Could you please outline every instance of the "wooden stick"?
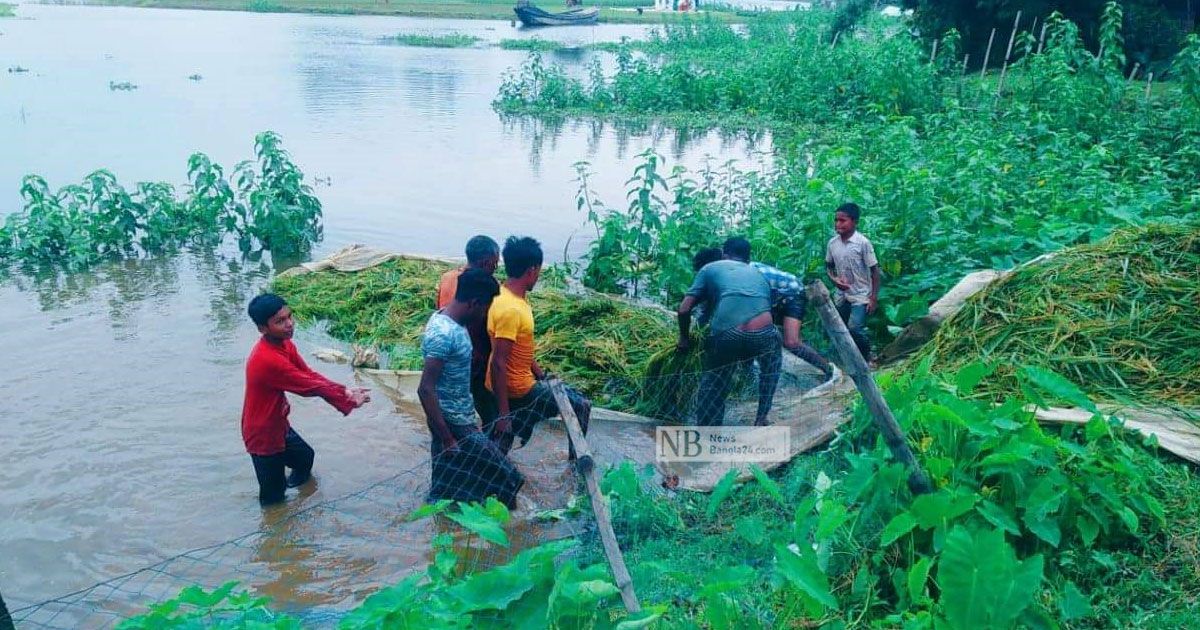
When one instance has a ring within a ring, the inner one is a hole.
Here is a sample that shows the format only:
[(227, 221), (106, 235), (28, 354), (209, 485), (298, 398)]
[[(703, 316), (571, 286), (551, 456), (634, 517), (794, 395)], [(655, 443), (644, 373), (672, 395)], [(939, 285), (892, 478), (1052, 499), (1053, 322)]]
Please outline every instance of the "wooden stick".
[(1135, 78), (1140, 67), (1140, 63), (1135, 62), (1127, 79), (1129, 82), (1133, 82)]
[(963, 65), (963, 69), (962, 71), (964, 77), (967, 71), (967, 67), (969, 63), (970, 55), (969, 53), (964, 55)]
[(992, 28), (988, 44), (980, 74), (980, 79), (984, 78), (988, 65), (990, 59), (990, 55), (996, 32), (996, 28)]
[(868, 366), (833, 304), (827, 289), (821, 281), (815, 281), (808, 285), (808, 300), (817, 312), (827, 333), (842, 359), (845, 371), (854, 381), (894, 457), (908, 467), (911, 473), (907, 483), (914, 494), (925, 494), (933, 491), (931, 483), (915, 458), (895, 418), (871, 374)]
[(558, 378), (550, 378), (549, 384), (577, 457), (576, 469), (585, 479), (605, 553), (608, 559), (625, 607), (629, 613), (636, 613), (641, 611), (632, 580), (624, 561), (623, 555), (616, 539), (612, 526), (608, 503), (600, 488), (595, 469), (593, 456), (562, 383)]
[(1022, 12), (1018, 9), (1014, 22), (1013, 28), (1011, 33), (1002, 67), (1002, 71), (997, 86), (997, 97), (1001, 94), (1003, 87), (1007, 69), (1011, 57), (1011, 53), (1015, 42), (1015, 37), (1019, 27), (1019, 23)]
[(1039, 19), (1036, 15), (1031, 26), (1030, 31), (1031, 34), (1036, 32)]
[(1039, 38), (1039, 41), (1036, 53), (1039, 54), (1042, 52), (1045, 40), (1046, 32), (1048, 26), (1048, 22), (1043, 24)]
[(930, 64), (933, 64), (935, 62), (938, 50), (938, 45), (939, 47), (940, 40), (934, 40), (934, 41), (930, 58)]
[(832, 39), (831, 44), (831, 48), (835, 47), (838, 39), (840, 37), (841, 31), (837, 31)]
[(1145, 102), (1148, 102), (1150, 97), (1151, 91), (1151, 87), (1154, 77), (1154, 73), (1150, 72), (1148, 75), (1145, 92)]

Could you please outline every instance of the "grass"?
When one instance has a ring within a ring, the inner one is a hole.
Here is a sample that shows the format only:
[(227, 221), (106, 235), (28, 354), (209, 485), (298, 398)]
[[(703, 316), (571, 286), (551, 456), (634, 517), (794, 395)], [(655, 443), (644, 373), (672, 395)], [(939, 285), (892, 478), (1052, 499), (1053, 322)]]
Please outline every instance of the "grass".
[(522, 50), (527, 51), (550, 52), (562, 49), (569, 46), (563, 43), (534, 37), (526, 39), (502, 39), (499, 45), (500, 48), (507, 50)]
[(5, 3), (0, 3), (0, 18), (14, 17), (15, 15), (16, 5)]
[[(515, 20), (512, 0), (401, 0), (386, 2), (379, 0), (84, 0), (83, 4), (155, 8), (325, 14), (354, 15), (393, 15), (469, 19)], [(600, 15), (600, 22), (653, 24), (684, 21), (688, 17), (681, 14), (648, 12), (641, 14), (628, 9), (639, 6), (652, 6), (651, 0), (604, 0)], [(744, 21), (744, 17), (728, 12), (710, 12), (714, 19), (726, 22)]]
[[(538, 359), (541, 364), (593, 398), (599, 404), (629, 411), (636, 409), (647, 364), (654, 353), (674, 345), (673, 326), (664, 312), (649, 308), (638, 307), (617, 298), (595, 294), (576, 297), (549, 283), (533, 292), (531, 300), (537, 326)], [(375, 345), (387, 351), (391, 369), (419, 369), (421, 365), (420, 340), (425, 324), (434, 307), (435, 288), (442, 273), (451, 268), (448, 264), (428, 261), (400, 259), (358, 273), (320, 272), (276, 279), (274, 289), (287, 298), (298, 318), (305, 322), (326, 321), (330, 335), (346, 341)]]
[(439, 48), (464, 48), (471, 47), (479, 42), (480, 38), (470, 35), (459, 33), (436, 35), (408, 33), (401, 33), (387, 39), (404, 46)]
[(937, 370), (953, 371), (978, 358), (998, 362), (999, 368), (985, 382), (985, 391), (999, 396), (1017, 391), (1014, 365), (1041, 365), (1063, 374), (1093, 395), (1111, 399), (1152, 404), (1197, 405), (1200, 401), (1200, 324), (1195, 317), (1200, 299), (1200, 228), (1153, 226), (1121, 230), (1099, 243), (1064, 249), (1047, 260), (1021, 268), (968, 301), (960, 312), (944, 324), (915, 360), (931, 357)]

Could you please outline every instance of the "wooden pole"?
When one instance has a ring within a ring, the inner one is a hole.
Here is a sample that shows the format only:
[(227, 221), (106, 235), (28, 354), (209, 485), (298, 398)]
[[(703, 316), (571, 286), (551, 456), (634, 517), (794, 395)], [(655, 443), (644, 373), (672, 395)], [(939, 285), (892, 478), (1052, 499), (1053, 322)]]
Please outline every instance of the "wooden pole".
[(985, 75), (988, 65), (990, 59), (990, 55), (996, 32), (996, 28), (993, 28), (990, 35), (988, 45), (982, 67), (981, 66), (980, 78), (983, 79)]
[(576, 469), (585, 479), (605, 553), (608, 559), (625, 607), (629, 613), (637, 613), (641, 611), (632, 580), (625, 563), (612, 526), (608, 503), (600, 489), (590, 448), (582, 431), (561, 380), (551, 377), (549, 384), (577, 457)]
[(931, 53), (930, 60), (930, 64), (933, 64), (935, 62), (938, 50), (938, 45), (939, 47), (940, 40), (934, 40)]
[(1127, 79), (1131, 84), (1134, 80), (1140, 68), (1140, 63), (1135, 63), (1133, 66)]
[(1013, 28), (1011, 33), (1002, 67), (1002, 71), (999, 79), (996, 93), (998, 97), (1002, 90), (1008, 65), (1011, 57), (1011, 53), (1015, 42), (1015, 38), (1019, 25), (1022, 12), (1018, 9), (1014, 22)]
[(909, 488), (915, 494), (925, 494), (933, 491), (931, 483), (915, 458), (895, 418), (873, 378), (866, 362), (837, 311), (824, 284), (814, 280), (807, 288), (809, 302), (818, 313), (826, 331), (842, 360), (845, 372), (852, 378), (894, 457), (906, 466), (911, 472), (908, 481)]
[(1039, 54), (1042, 52), (1045, 40), (1046, 32), (1048, 26), (1048, 22), (1044, 22), (1040, 33), (1038, 46), (1036, 53)]
[(1148, 75), (1147, 80), (1144, 100), (1148, 103), (1151, 93), (1151, 87), (1154, 77), (1154, 73), (1150, 72)]

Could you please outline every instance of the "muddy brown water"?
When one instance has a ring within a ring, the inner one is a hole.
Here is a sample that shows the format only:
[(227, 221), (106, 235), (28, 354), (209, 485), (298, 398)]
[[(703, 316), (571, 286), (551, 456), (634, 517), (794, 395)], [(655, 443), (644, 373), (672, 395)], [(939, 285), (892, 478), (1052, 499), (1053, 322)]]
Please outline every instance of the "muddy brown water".
[[(244, 314), (244, 304), (278, 269), (220, 251), (108, 264), (72, 275), (10, 269), (0, 275), (0, 589), (27, 627), (86, 627), (109, 624), (147, 600), (169, 596), (188, 581), (211, 585), (238, 578), (295, 611), (346, 610), (372, 590), (423, 564), (433, 522), (407, 524), (397, 520), (424, 497), (428, 433), (418, 411), (382, 397), (345, 419), (318, 400), (294, 400), (293, 424), (317, 450), (316, 482), (275, 511), (258, 508), (253, 473), (239, 436), (244, 357), (258, 335)], [(639, 152), (651, 146), (692, 168), (733, 159), (753, 168), (763, 141), (658, 130), (643, 135), (598, 124), (503, 121), (489, 107), (504, 71), (520, 64), (526, 53), (489, 48), (434, 50), (385, 45), (381, 38), (400, 32), (469, 32), (492, 44), (503, 38), (535, 36), (583, 44), (645, 34), (645, 27), (617, 26), (527, 32), (496, 22), (175, 11), (21, 4), (16, 20), (0, 20), (0, 67), (28, 67), (29, 73), (0, 72), (0, 212), (19, 208), (20, 177), (39, 172), (56, 188), (104, 166), (129, 186), (142, 179), (182, 183), (188, 154), (202, 150), (227, 167), (250, 156), (254, 132), (276, 130), (325, 203), (326, 238), (313, 253), (322, 256), (349, 242), (454, 256), (473, 233), (529, 233), (541, 238), (551, 259), (577, 255), (588, 242), (575, 202), (574, 161), (590, 160), (602, 198), (619, 205)], [(574, 485), (562, 461), (560, 428), (551, 427), (516, 459), (530, 474), (528, 512), (561, 503)], [(296, 341), (318, 369), (340, 381), (353, 379), (348, 367), (316, 363), (310, 352), (333, 343), (316, 330), (304, 330)], [(581, 72), (594, 54), (573, 49), (547, 58)], [(597, 427), (595, 435), (617, 445), (636, 438), (635, 430)], [(99, 584), (106, 584), (30, 613), (28, 606)], [(513, 525), (514, 540), (545, 537), (543, 530)], [(109, 81), (136, 83), (136, 91), (111, 91)]]

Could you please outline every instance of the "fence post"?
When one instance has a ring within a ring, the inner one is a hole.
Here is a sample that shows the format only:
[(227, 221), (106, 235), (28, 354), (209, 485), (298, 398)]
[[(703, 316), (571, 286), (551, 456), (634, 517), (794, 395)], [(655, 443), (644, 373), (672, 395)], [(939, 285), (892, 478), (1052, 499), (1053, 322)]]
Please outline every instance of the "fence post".
[(576, 466), (577, 470), (585, 479), (604, 549), (611, 567), (625, 607), (629, 613), (639, 613), (641, 609), (635, 593), (632, 579), (627, 569), (613, 529), (607, 501), (600, 489), (590, 448), (583, 433), (562, 383), (558, 378), (550, 378), (549, 384), (577, 457)]
[(910, 469), (908, 485), (913, 494), (932, 493), (932, 484), (916, 460), (894, 416), (872, 376), (868, 366), (833, 304), (827, 289), (821, 281), (814, 281), (807, 286), (808, 301), (816, 310), (828, 335), (842, 360), (845, 371), (853, 380), (894, 457)]

